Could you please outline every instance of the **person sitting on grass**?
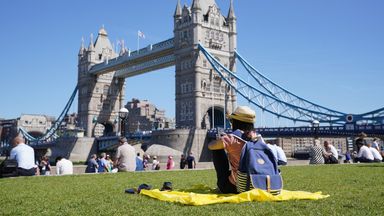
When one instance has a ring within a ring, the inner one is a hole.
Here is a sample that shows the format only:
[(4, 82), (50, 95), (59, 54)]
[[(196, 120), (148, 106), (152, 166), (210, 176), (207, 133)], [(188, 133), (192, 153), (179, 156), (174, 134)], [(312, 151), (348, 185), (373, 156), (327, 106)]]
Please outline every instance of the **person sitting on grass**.
[(225, 134), (216, 140), (209, 143), (208, 148), (212, 151), (213, 162), (217, 177), (217, 185), (221, 193), (238, 193), (236, 186), (237, 173), (239, 165), (242, 149), (246, 142), (245, 140), (256, 140), (257, 138), (256, 132), (254, 131), (255, 113), (252, 109), (247, 106), (239, 106), (232, 114), (228, 116), (232, 124), (232, 131), (239, 130), (243, 131), (243, 136), (244, 137), (240, 138), (232, 134)]
[(96, 154), (92, 154), (90, 159), (88, 160), (87, 165), (85, 172), (88, 173), (97, 173), (98, 169), (98, 164), (96, 160), (97, 159), (97, 155)]
[(324, 147), (325, 151), (324, 154), (324, 158), (325, 164), (337, 164), (338, 162), (338, 153), (336, 149), (333, 145), (328, 143), (328, 141), (324, 141)]
[(383, 158), (379, 152), (376, 148), (372, 147), (370, 143), (368, 143), (367, 146), (371, 152), (374, 158), (374, 162), (380, 162), (384, 159)]
[(35, 156), (34, 149), (28, 145), (25, 144), (25, 141), (23, 137), (18, 136), (13, 139), (13, 147), (10, 153), (10, 159), (16, 159), (18, 164), (17, 171), (17, 175), (20, 176), (31, 176), (35, 175), (38, 169), (35, 163)]
[(60, 156), (59, 155), (56, 159), (56, 174), (59, 175), (68, 175), (73, 174), (73, 163), (71, 161), (64, 158)]
[(369, 149), (367, 145), (362, 142), (358, 142), (357, 145), (359, 146), (357, 146), (359, 150), (357, 156), (355, 157), (354, 162), (370, 163), (374, 161), (374, 158), (371, 151)]
[(109, 172), (109, 163), (106, 159), (106, 153), (104, 152), (102, 153), (101, 153), (98, 162), (97, 160), (98, 166), (98, 173)]
[(320, 141), (318, 138), (315, 138), (314, 141), (313, 146), (310, 147), (309, 152), (310, 159), (309, 164), (324, 164), (324, 158), (323, 156), (325, 151), (324, 150), (321, 146)]

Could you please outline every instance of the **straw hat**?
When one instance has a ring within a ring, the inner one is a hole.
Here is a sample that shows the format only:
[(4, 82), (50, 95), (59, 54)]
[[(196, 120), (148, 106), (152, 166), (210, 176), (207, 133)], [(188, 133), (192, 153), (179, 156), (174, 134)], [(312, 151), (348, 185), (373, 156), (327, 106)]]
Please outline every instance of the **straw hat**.
[(236, 120), (248, 123), (254, 123), (256, 118), (255, 111), (253, 110), (247, 106), (238, 106), (233, 113), (227, 116), (230, 119), (236, 119)]

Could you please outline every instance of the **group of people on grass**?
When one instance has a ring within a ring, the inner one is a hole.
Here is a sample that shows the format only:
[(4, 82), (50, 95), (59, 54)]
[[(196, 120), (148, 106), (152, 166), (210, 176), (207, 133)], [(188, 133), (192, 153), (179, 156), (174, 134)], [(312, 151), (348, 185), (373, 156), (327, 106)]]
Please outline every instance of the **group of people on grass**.
[[(256, 116), (255, 111), (246, 106), (238, 106), (233, 113), (227, 116), (231, 123), (232, 129), (234, 131), (240, 130), (243, 136), (239, 137), (231, 133), (223, 134), (215, 140), (208, 144), (208, 148), (212, 154), (213, 164), (216, 172), (218, 189), (223, 193), (238, 193), (236, 186), (237, 182), (237, 174), (242, 150), (247, 141), (264, 141), (262, 137), (255, 132), (254, 125)], [(135, 148), (127, 142), (126, 137), (120, 137), (119, 144), (113, 161), (110, 156), (102, 152), (99, 157), (93, 154), (88, 162), (86, 173), (105, 172), (115, 172), (153, 170), (160, 170), (160, 162), (156, 156), (152, 156), (152, 162), (149, 155), (145, 154), (141, 157), (139, 153), (136, 153)], [(383, 160), (377, 140), (368, 144), (365, 139), (366, 135), (362, 134), (356, 141), (357, 151), (351, 154), (346, 160), (352, 160), (355, 162), (379, 162)], [(20, 175), (34, 175), (36, 171), (36, 167), (33, 150), (30, 146), (25, 145), (22, 137), (15, 139), (15, 146), (11, 153), (11, 157), (16, 158), (21, 161), (19, 163)], [(315, 139), (314, 144), (310, 149), (310, 164), (338, 163), (339, 155), (335, 147), (326, 140), (321, 147), (319, 139)], [(269, 144), (268, 146), (273, 154), (276, 161), (279, 165), (287, 165), (287, 159), (280, 146)], [(192, 169), (196, 167), (195, 158), (191, 152), (187, 157), (181, 154), (180, 161), (180, 169), (188, 168)], [(172, 155), (169, 155), (166, 165), (166, 169), (170, 170), (175, 168), (175, 162)], [(57, 165), (58, 167), (61, 163), (64, 168), (68, 160), (59, 157)], [(62, 169), (63, 175), (67, 173)]]
[[(344, 163), (350, 163), (354, 162), (355, 163), (359, 162), (364, 163), (379, 162), (383, 162), (383, 152), (380, 151), (380, 146), (377, 138), (374, 138), (372, 142), (368, 142), (366, 139), (367, 135), (364, 133), (360, 133), (358, 138), (355, 142), (355, 147), (357, 151), (346, 151)], [(339, 153), (334, 146), (327, 141), (324, 141), (323, 148), (320, 144), (320, 140), (315, 138), (313, 146), (310, 147), (309, 151), (310, 159), (309, 164), (335, 164), (339, 163)]]
[[(16, 136), (12, 141), (13, 147), (8, 158), (6, 160), (10, 161), (14, 161), (16, 165), (15, 170), (11, 172), (8, 168), (9, 173), (8, 173), (7, 177), (23, 176), (46, 175), (51, 175), (51, 166), (49, 158), (47, 155), (42, 156), (39, 160), (35, 160), (35, 153), (33, 148), (25, 143), (25, 139), (20, 136)], [(72, 162), (60, 156), (58, 156), (55, 161), (56, 163), (56, 175), (73, 174), (73, 166)]]
[[(115, 157), (113, 161), (109, 155), (103, 152), (99, 156), (98, 158), (96, 154), (91, 155), (91, 156), (87, 163), (86, 173), (92, 173), (115, 172), (136, 171), (157, 170), (161, 169), (160, 161), (157, 156), (152, 156), (145, 154), (141, 157), (140, 153), (136, 153), (135, 148), (131, 145), (130, 145), (125, 137), (121, 137), (119, 140), (119, 145), (116, 151)], [(187, 158), (182, 153), (180, 161), (180, 169), (184, 169), (186, 166), (190, 169), (196, 168), (196, 162), (192, 152), (190, 152)], [(169, 155), (167, 159), (165, 170), (171, 170), (175, 168), (175, 162), (172, 155)]]

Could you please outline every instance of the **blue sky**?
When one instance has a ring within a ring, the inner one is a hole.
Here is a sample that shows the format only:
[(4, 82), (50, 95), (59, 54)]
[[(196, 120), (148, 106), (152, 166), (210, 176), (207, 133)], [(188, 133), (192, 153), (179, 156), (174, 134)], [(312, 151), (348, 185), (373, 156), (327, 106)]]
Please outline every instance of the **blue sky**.
[[(384, 107), (383, 93), (384, 73), (384, 41), (383, 14), (384, 0), (327, 0), (317, 1), (313, 0), (239, 1), (235, 0), (234, 5), (238, 23), (238, 50), (249, 62), (270, 79), (296, 94), (320, 105), (347, 113), (361, 113)], [(173, 14), (177, 0), (105, 1), (76, 1), (72, 0), (60, 1), (25, 1), (2, 1), (0, 9), (0, 45), (2, 49), (0, 56), (1, 83), (0, 88), (0, 118), (15, 118), (23, 114), (45, 114), (58, 117), (76, 84), (77, 76), (77, 55), (83, 36), (88, 46), (90, 33), (96, 34), (103, 24), (112, 43), (124, 38), (127, 47), (133, 50), (137, 48), (137, 30), (144, 31), (146, 38), (139, 43), (141, 47), (173, 37)], [(126, 102), (132, 98), (148, 99), (161, 109), (165, 109), (167, 116), (174, 117), (174, 67), (169, 68), (126, 79)], [(229, 0), (215, 0), (225, 16), (229, 6)], [(70, 111), (77, 112), (77, 100)], [(185, 1), (180, 2), (191, 5), (191, 0)], [(152, 86), (160, 86), (155, 91)]]

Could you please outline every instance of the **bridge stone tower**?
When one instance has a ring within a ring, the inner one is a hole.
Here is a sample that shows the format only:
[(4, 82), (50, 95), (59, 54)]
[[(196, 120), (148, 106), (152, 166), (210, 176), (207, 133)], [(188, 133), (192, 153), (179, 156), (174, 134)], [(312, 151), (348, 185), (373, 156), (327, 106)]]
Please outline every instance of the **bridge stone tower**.
[(125, 90), (124, 79), (120, 79), (114, 78), (114, 71), (96, 76), (88, 73), (92, 66), (105, 62), (107, 64), (109, 59), (117, 57), (117, 54), (115, 53), (107, 34), (107, 33), (103, 26), (99, 31), (96, 39), (94, 42), (91, 34), (90, 43), (87, 49), (84, 46), (84, 41), (81, 45), (78, 56), (78, 126), (85, 129), (85, 136), (89, 137), (105, 135), (115, 135), (118, 130), (118, 112), (120, 108), (124, 106), (124, 94)]
[(223, 113), (231, 113), (236, 105), (236, 95), (234, 90), (230, 89), (214, 70), (204, 56), (198, 49), (199, 42), (212, 53), (221, 63), (232, 71), (235, 71), (234, 52), (237, 46), (237, 40), (236, 19), (233, 6), (233, 2), (231, 0), (229, 11), (226, 17), (222, 15), (220, 9), (214, 0), (194, 0), (191, 7), (183, 6), (182, 8), (179, 0), (174, 15), (174, 23), (175, 65), (176, 115), (176, 125), (179, 127), (184, 127), (207, 128), (224, 126), (225, 118)]

